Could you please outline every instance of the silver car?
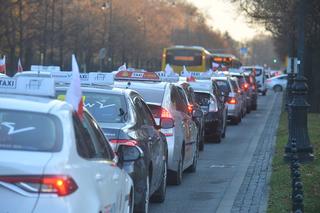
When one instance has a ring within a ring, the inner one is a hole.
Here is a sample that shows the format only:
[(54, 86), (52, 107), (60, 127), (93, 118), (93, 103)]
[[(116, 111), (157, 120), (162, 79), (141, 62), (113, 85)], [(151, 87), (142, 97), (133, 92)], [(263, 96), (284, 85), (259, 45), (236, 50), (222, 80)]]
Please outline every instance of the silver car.
[(227, 98), (226, 102), (228, 106), (228, 118), (232, 123), (237, 124), (241, 122), (242, 116), (242, 107), (243, 103), (242, 102), (243, 98), (239, 92), (238, 94), (238, 89), (236, 81), (231, 79), (232, 78), (228, 76), (224, 76), (222, 77), (213, 77), (213, 78), (216, 82)]
[(157, 124), (159, 124), (161, 119), (166, 119), (171, 118), (174, 122), (174, 127), (169, 129), (161, 129), (161, 132), (165, 134), (168, 146), (168, 179), (171, 184), (179, 185), (182, 180), (182, 174), (184, 170), (188, 169), (192, 172), (195, 172), (198, 158), (198, 145), (197, 147), (198, 140), (197, 136), (198, 134), (198, 130), (195, 123), (192, 119), (192, 115), (188, 112), (187, 98), (181, 87), (168, 82), (160, 82), (146, 81), (142, 82), (136, 81), (115, 81), (114, 86), (121, 88), (129, 88), (138, 92), (145, 100), (151, 110)]
[(279, 92), (284, 90), (286, 88), (287, 84), (287, 74), (283, 74), (283, 75), (276, 76), (268, 79), (266, 81), (267, 88), (270, 89), (274, 90), (275, 92)]

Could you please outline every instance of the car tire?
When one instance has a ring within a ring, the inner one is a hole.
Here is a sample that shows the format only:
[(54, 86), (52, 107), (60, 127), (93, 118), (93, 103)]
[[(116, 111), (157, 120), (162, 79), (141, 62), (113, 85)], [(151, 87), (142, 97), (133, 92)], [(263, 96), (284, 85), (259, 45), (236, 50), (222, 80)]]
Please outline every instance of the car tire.
[(132, 189), (131, 188), (130, 195), (128, 202), (128, 208), (126, 212), (127, 213), (133, 213), (134, 211), (134, 190)]
[(257, 110), (257, 103), (256, 103), (252, 106), (252, 110), (255, 111)]
[(149, 203), (150, 197), (149, 199), (150, 191), (150, 182), (149, 175), (147, 175), (146, 178), (146, 188), (144, 196), (142, 200), (137, 206), (138, 207), (136, 207), (134, 212), (139, 213), (148, 213), (149, 211)]
[(199, 143), (199, 151), (203, 151), (204, 149), (204, 139), (202, 138)]
[(283, 89), (281, 85), (275, 85), (273, 88), (274, 92), (279, 92), (283, 91)]
[(195, 173), (196, 171), (198, 159), (199, 154), (199, 150), (197, 149), (193, 159), (193, 163), (192, 164), (188, 169), (187, 171), (191, 173)]
[(182, 181), (183, 171), (183, 157), (181, 154), (178, 165), (178, 170), (176, 171), (168, 171), (168, 180), (169, 184), (174, 185), (180, 185)]
[(167, 180), (167, 163), (166, 161), (164, 162), (163, 177), (161, 183), (159, 187), (152, 196), (151, 195), (150, 201), (158, 203), (161, 203), (165, 201), (166, 192)]
[(267, 91), (266, 90), (262, 92), (262, 96), (266, 96)]
[(251, 106), (247, 106), (246, 108), (248, 115), (251, 111)]
[(222, 133), (221, 137), (224, 138), (226, 137), (226, 133), (227, 125), (225, 124), (223, 133)]

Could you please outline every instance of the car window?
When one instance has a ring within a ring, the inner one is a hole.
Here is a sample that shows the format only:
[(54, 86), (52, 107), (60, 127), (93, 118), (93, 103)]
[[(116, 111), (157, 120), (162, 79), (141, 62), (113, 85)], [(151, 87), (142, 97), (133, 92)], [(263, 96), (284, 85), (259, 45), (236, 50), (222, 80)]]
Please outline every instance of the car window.
[(96, 152), (98, 153), (98, 157), (110, 160), (113, 160), (114, 156), (114, 154), (111, 147), (110, 146), (104, 135), (97, 122), (86, 112), (85, 113), (84, 113), (87, 120), (89, 124), (92, 129), (96, 140), (94, 140), (95, 144)]
[(95, 157), (96, 155), (96, 153), (94, 145), (92, 139), (89, 134), (88, 130), (83, 126), (82, 122), (76, 114), (73, 114), (73, 120), (75, 136), (77, 148), (77, 151), (80, 156), (86, 159), (90, 159)]
[(145, 125), (152, 126), (154, 125), (152, 118), (150, 118), (146, 113), (148, 112), (145, 109), (145, 107), (142, 102), (143, 102), (137, 95), (134, 99), (134, 104), (136, 109), (136, 113), (138, 114), (139, 121), (141, 125)]
[(62, 147), (63, 137), (62, 125), (58, 118), (52, 115), (41, 113), (37, 113), (13, 110), (0, 110), (0, 149), (29, 151), (50, 152), (56, 152), (60, 151)]
[(106, 146), (106, 142), (103, 137), (100, 133), (97, 128), (97, 124), (93, 122), (92, 118), (85, 112), (84, 111), (84, 116), (82, 120), (80, 120), (78, 116), (75, 114), (73, 116), (75, 133), (77, 145), (77, 150), (80, 156), (87, 159), (101, 158), (110, 160), (113, 159), (113, 155), (107, 150)]
[(218, 80), (216, 81), (218, 85), (220, 90), (224, 92), (225, 94), (229, 94), (231, 92), (231, 88), (229, 83), (227, 82), (229, 81), (223, 80)]
[(145, 102), (143, 101), (141, 101), (142, 107), (142, 111), (145, 118), (145, 122), (146, 121), (148, 125), (153, 126), (155, 125), (155, 122), (152, 114), (149, 108)]
[(188, 105), (187, 98), (185, 94), (185, 93), (182, 88), (178, 87), (177, 88), (177, 92), (179, 97), (179, 101), (177, 103), (177, 110), (187, 114), (189, 113), (188, 110)]

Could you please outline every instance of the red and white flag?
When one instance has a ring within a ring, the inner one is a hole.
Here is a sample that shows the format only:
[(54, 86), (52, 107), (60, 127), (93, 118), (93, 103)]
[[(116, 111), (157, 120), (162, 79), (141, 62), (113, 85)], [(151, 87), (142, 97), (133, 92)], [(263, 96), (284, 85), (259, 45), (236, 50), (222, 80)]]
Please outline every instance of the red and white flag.
[(19, 57), (17, 68), (17, 72), (23, 72), (23, 69), (20, 58)]
[(6, 59), (4, 55), (3, 59), (0, 59), (0, 73), (6, 74)]
[(70, 86), (67, 91), (66, 96), (66, 101), (71, 104), (81, 119), (83, 116), (83, 103), (80, 78), (79, 68), (76, 60), (75, 55), (72, 55), (72, 78)]

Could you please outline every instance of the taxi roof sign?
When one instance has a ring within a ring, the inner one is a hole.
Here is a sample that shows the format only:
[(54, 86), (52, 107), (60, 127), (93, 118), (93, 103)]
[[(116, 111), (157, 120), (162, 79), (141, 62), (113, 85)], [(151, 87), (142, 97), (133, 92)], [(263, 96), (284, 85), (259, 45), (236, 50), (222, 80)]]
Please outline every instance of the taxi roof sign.
[(160, 81), (169, 82), (178, 82), (179, 80), (179, 75), (176, 73), (167, 73), (164, 71), (159, 71), (155, 72), (159, 77), (162, 80)]
[(137, 81), (157, 81), (157, 82), (161, 81), (160, 77), (154, 72), (150, 72), (144, 71), (146, 72), (138, 71), (119, 71), (115, 76), (115, 80), (120, 80)]
[(9, 94), (19, 94), (23, 95), (40, 96), (51, 97), (55, 97), (55, 86), (54, 81), (52, 78), (30, 77), (22, 77), (14, 78), (6, 77), (4, 78), (0, 78), (0, 93)]
[[(80, 80), (81, 84), (101, 84), (108, 85), (113, 84), (114, 80), (114, 76), (113, 73), (112, 73), (92, 72), (90, 73), (80, 73)], [(67, 84), (71, 83), (72, 77), (72, 72), (52, 72), (52, 76), (55, 80), (56, 83), (62, 83)]]
[(51, 66), (35, 65), (31, 65), (31, 67), (30, 71), (43, 71), (52, 72), (61, 71), (61, 70), (60, 66)]

